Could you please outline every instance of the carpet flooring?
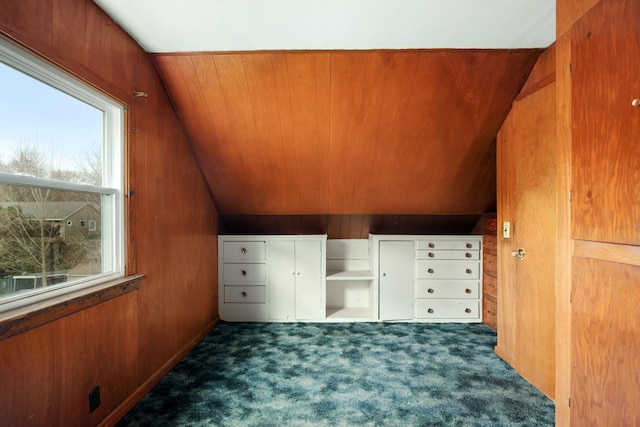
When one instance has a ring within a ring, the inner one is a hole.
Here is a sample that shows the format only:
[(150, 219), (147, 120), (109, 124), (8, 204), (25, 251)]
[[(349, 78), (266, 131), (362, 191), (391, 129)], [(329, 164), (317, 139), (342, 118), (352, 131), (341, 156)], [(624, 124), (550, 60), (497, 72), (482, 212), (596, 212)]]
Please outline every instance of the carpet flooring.
[(492, 330), (481, 324), (359, 323), (229, 323), (221, 322), (134, 408), (120, 421), (119, 426), (456, 426), (554, 426), (554, 403), (528, 383), (492, 352), (497, 338)]

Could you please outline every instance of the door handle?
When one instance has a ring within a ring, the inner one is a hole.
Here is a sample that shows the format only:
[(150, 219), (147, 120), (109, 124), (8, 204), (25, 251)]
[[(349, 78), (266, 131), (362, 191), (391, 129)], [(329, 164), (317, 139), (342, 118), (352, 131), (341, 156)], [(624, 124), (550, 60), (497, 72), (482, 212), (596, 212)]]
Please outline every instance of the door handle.
[(526, 254), (525, 250), (522, 248), (517, 249), (519, 250), (514, 250), (511, 252), (511, 256), (516, 257), (517, 257), (522, 260), (525, 258)]

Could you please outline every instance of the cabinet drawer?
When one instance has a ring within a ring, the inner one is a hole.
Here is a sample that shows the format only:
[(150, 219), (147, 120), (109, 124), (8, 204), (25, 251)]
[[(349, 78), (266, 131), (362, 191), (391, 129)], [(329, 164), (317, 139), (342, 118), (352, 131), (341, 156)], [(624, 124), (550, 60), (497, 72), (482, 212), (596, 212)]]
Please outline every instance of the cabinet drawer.
[(225, 263), (223, 266), (223, 278), (224, 282), (262, 282), (266, 281), (266, 268), (265, 264), (258, 263), (252, 264), (243, 264)]
[(260, 286), (256, 285), (242, 286), (234, 286), (224, 285), (224, 299), (225, 303), (266, 303), (266, 287), (262, 285)]
[(470, 318), (480, 319), (479, 304), (479, 300), (467, 300), (453, 299), (437, 300), (421, 299), (416, 301), (416, 318), (459, 319), (472, 319)]
[(223, 260), (226, 261), (261, 260), (265, 260), (266, 249), (265, 249), (266, 245), (264, 241), (223, 241)]
[(417, 250), (417, 259), (451, 260), (480, 260), (480, 252), (475, 250), (464, 251), (456, 250)]
[(494, 297), (495, 298), (497, 298), (497, 280), (495, 277), (484, 275), (483, 278), (483, 292)]
[(480, 294), (479, 290), (480, 286), (480, 281), (454, 280), (417, 280), (417, 298), (440, 299), (469, 299), (478, 298)]
[(416, 263), (416, 277), (419, 279), (476, 279), (476, 280), (480, 278), (480, 264), (478, 261), (472, 262), (474, 261), (436, 261), (418, 260)]
[(432, 249), (445, 250), (480, 250), (480, 240), (422, 240), (417, 242), (417, 250), (428, 250)]

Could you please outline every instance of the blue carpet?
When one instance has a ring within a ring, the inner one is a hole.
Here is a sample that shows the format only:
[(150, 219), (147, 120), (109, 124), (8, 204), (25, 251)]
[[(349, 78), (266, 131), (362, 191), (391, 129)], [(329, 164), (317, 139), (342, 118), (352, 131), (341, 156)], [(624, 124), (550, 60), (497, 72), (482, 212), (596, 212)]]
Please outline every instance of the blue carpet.
[(483, 324), (355, 323), (221, 323), (182, 361), (120, 422), (121, 426), (554, 426), (554, 403), (528, 383), (493, 353), (497, 335)]

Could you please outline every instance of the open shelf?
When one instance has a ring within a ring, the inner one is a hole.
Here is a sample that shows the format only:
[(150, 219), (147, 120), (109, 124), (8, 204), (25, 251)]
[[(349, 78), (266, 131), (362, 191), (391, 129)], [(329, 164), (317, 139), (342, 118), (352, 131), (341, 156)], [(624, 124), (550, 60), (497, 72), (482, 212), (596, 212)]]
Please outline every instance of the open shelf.
[(362, 308), (327, 308), (326, 313), (326, 317), (330, 319), (356, 320), (361, 319), (365, 320), (369, 320), (373, 318), (372, 311), (370, 307), (366, 307)]
[(330, 321), (346, 322), (359, 321), (370, 321), (377, 318), (376, 293), (374, 287), (374, 276), (371, 271), (371, 265), (369, 257), (369, 239), (329, 239), (327, 243), (326, 272), (326, 319)]
[(364, 270), (359, 270), (355, 271), (327, 271), (326, 276), (326, 281), (338, 281), (361, 280), (373, 280), (373, 276), (370, 271)]

